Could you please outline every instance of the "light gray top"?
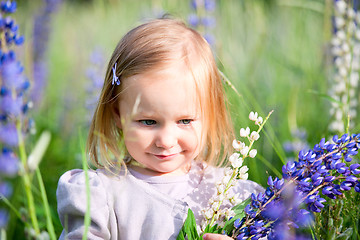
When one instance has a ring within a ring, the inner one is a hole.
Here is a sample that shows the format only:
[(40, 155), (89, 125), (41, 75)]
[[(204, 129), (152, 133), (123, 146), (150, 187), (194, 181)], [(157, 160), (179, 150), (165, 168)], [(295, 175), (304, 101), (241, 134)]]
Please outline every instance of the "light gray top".
[[(222, 179), (225, 171), (221, 168), (207, 167), (202, 163), (193, 163), (189, 173), (183, 176), (149, 176), (143, 175), (129, 168), (129, 172), (121, 171), (115, 175), (104, 170), (89, 171), (90, 193), (90, 206), (91, 224), (88, 231), (87, 239), (136, 240), (136, 239), (157, 240), (176, 239), (179, 232), (187, 216), (189, 206), (194, 213), (198, 224), (202, 218), (200, 210), (207, 207), (208, 199), (216, 194), (215, 183)], [(60, 177), (57, 190), (58, 210), (60, 220), (64, 229), (59, 239), (81, 239), (84, 231), (84, 218), (87, 200), (86, 194), (85, 177), (83, 170), (75, 169), (67, 172)], [(240, 199), (244, 200), (249, 197), (251, 193), (257, 193), (264, 190), (261, 186), (251, 181), (239, 180), (233, 190), (240, 194)]]

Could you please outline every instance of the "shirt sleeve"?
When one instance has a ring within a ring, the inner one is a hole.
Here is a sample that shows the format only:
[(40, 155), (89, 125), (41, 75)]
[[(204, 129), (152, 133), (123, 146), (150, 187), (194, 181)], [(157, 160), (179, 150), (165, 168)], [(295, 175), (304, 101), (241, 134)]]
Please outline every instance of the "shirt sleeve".
[(234, 187), (234, 193), (238, 193), (239, 195), (239, 199), (241, 199), (243, 201), (250, 197), (252, 193), (256, 194), (256, 195), (261, 192), (264, 193), (265, 191), (265, 189), (259, 184), (253, 181), (249, 180), (237, 180), (237, 182), (235, 186)]
[[(85, 180), (85, 175), (82, 169), (74, 169), (65, 173), (60, 177), (56, 194), (58, 205), (58, 212), (63, 229), (62, 233), (59, 239), (82, 239), (85, 230), (84, 219), (87, 207), (87, 196)], [(93, 240), (102, 239), (110, 239), (109, 220), (109, 209), (107, 201), (107, 194), (102, 182), (97, 173), (93, 171), (88, 172), (90, 187), (90, 212), (91, 222), (89, 228), (88, 227), (87, 239)]]

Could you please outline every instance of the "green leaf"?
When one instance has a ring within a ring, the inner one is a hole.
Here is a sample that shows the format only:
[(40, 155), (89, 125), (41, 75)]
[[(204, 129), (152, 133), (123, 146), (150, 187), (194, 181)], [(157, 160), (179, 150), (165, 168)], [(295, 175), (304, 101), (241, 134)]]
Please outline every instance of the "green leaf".
[(222, 229), (217, 227), (219, 226), (216, 224), (213, 226), (207, 225), (204, 231), (204, 235), (206, 233), (220, 233), (218, 234), (222, 233)]
[(321, 93), (317, 91), (310, 89), (306, 92), (316, 95), (318, 95), (318, 96), (323, 98), (326, 99), (331, 102), (336, 103), (340, 106), (343, 106), (343, 103), (342, 102), (337, 100), (333, 98), (327, 94)]
[(233, 207), (232, 209), (235, 213), (235, 216), (226, 222), (224, 227), (223, 228), (228, 235), (234, 230), (234, 222), (238, 219), (243, 219), (241, 218), (245, 217), (244, 209), (249, 203), (250, 205), (251, 200), (250, 197), (239, 204)]
[(200, 238), (197, 232), (196, 226), (196, 222), (195, 217), (191, 209), (189, 207), (188, 214), (188, 215), (180, 232), (177, 238), (177, 240), (185, 240), (185, 238), (186, 236), (188, 240), (196, 240), (200, 239)]
[(337, 236), (336, 239), (342, 240), (346, 240), (350, 238), (352, 236), (353, 230), (352, 228), (349, 228), (347, 229), (342, 233)]

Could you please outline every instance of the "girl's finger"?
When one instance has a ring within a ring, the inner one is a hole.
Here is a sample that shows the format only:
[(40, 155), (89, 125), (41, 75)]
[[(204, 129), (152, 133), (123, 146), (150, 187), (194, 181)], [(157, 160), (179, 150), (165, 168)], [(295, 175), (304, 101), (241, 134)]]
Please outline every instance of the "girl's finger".
[(216, 234), (214, 234), (208, 233), (204, 235), (203, 238), (205, 240), (233, 240), (232, 238), (224, 235)]

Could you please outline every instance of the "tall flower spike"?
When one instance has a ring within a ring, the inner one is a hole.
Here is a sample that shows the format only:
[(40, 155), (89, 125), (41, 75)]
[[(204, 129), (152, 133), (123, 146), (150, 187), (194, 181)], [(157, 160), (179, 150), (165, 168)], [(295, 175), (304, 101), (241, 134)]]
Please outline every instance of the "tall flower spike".
[(118, 76), (116, 76), (116, 70), (117, 64), (116, 62), (113, 68), (112, 67), (113, 75), (112, 84), (113, 86), (116, 82), (116, 85), (120, 85), (120, 80)]
[(329, 76), (330, 83), (329, 95), (336, 100), (331, 103), (330, 114), (332, 118), (328, 129), (333, 132), (344, 132), (347, 124), (347, 118), (350, 117), (350, 128), (354, 126), (354, 120), (357, 116), (358, 98), (359, 75), (360, 63), (360, 29), (359, 25), (360, 21), (360, 12), (357, 10), (355, 2), (340, 0), (336, 0), (334, 6), (333, 36), (331, 42), (331, 53), (333, 58), (332, 65), (334, 71), (330, 71), (333, 75)]
[[(313, 214), (321, 211), (326, 201), (325, 197), (332, 199), (340, 197), (344, 198), (344, 192), (349, 191), (353, 188), (356, 192), (360, 192), (359, 173), (357, 170), (360, 164), (355, 163), (348, 166), (340, 160), (348, 156), (350, 158), (358, 153), (358, 145), (360, 141), (360, 134), (349, 135), (345, 134), (341, 137), (334, 137), (334, 144), (330, 145), (326, 144), (324, 139), (311, 150), (300, 152), (298, 161), (290, 162), (283, 166), (283, 179), (268, 177), (268, 187), (265, 192), (265, 194), (251, 195), (251, 203), (245, 207), (246, 216), (242, 219), (237, 220), (234, 225), (235, 229), (231, 236), (241, 240), (250, 239), (257, 239), (267, 236), (268, 240), (275, 239), (300, 239), (299, 233), (295, 228), (309, 225), (313, 220)], [(282, 235), (287, 232), (289, 235), (285, 237)]]
[[(216, 183), (216, 187), (217, 191), (216, 195), (209, 200), (208, 207), (202, 210), (203, 216), (205, 218), (201, 226), (203, 232), (207, 226), (215, 226), (213, 225), (223, 226), (225, 220), (234, 217), (226, 207), (239, 203), (238, 194), (227, 191), (236, 183), (235, 179), (239, 179), (248, 180), (248, 173), (249, 168), (245, 165), (243, 166), (244, 159), (248, 157), (253, 158), (257, 155), (257, 150), (251, 148), (254, 142), (259, 139), (259, 133), (270, 116), (272, 112), (272, 110), (265, 119), (264, 122), (262, 119), (257, 131), (253, 131), (250, 136), (250, 128), (248, 127), (240, 129), (240, 136), (247, 139), (249, 142), (249, 146), (246, 146), (244, 142), (236, 140), (232, 141), (232, 145), (237, 152), (232, 154), (229, 159), (231, 167), (224, 169), (224, 176), (221, 182)], [(258, 113), (251, 112), (249, 116), (254, 116), (254, 119), (258, 119)], [(352, 168), (356, 169), (356, 165)]]

